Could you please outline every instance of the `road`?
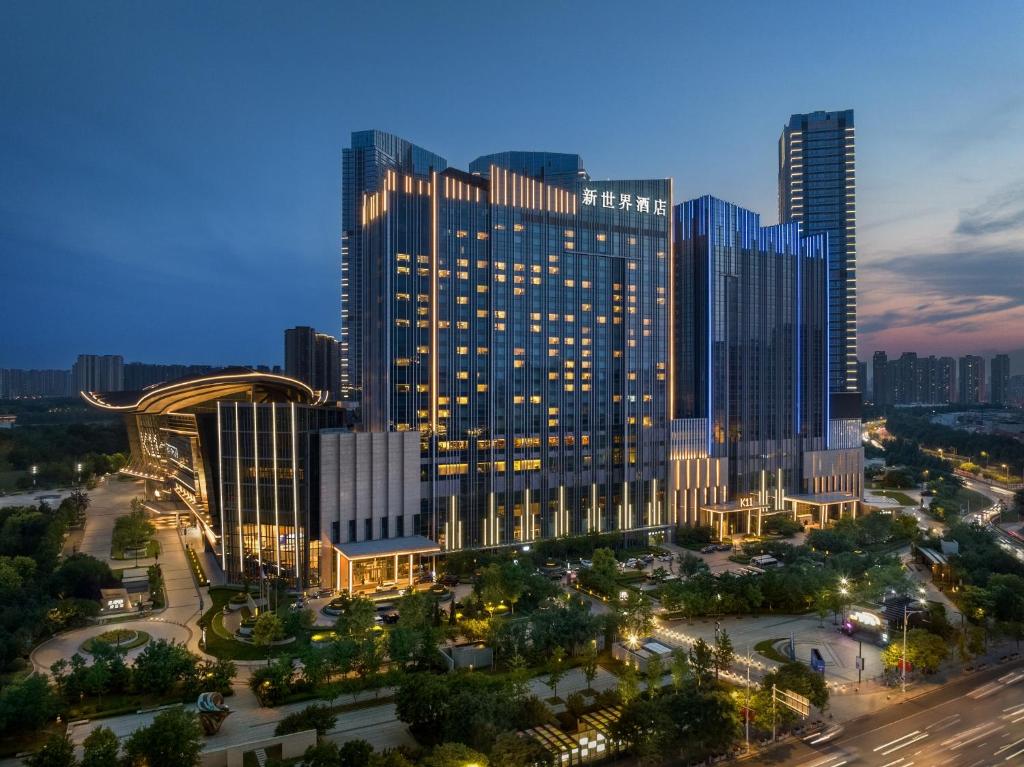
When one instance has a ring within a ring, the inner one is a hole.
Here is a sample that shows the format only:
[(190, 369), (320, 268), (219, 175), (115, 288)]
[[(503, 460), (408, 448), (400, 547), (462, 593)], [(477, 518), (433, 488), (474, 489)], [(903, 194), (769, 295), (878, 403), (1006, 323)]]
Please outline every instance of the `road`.
[(747, 763), (754, 766), (789, 765), (796, 767), (836, 767), (860, 765), (867, 767), (978, 767), (1024, 765), (1024, 662), (1019, 661), (991, 669), (948, 684), (935, 691), (847, 723), (844, 730), (826, 742), (813, 745), (803, 741), (790, 741)]

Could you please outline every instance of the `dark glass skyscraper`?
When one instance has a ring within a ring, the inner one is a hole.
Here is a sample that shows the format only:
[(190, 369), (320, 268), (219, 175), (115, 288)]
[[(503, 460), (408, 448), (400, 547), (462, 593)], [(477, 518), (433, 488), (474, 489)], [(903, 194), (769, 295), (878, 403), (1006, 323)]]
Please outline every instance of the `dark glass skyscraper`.
[(829, 263), (830, 387), (833, 392), (856, 391), (857, 385), (856, 217), (855, 140), (853, 110), (793, 114), (779, 139), (779, 169), (778, 188), (780, 221), (784, 223), (793, 220), (802, 222), (804, 234), (826, 233), (828, 237)]
[(996, 405), (1008, 405), (1009, 369), (1010, 371), (1009, 356), (1005, 354), (1000, 354), (993, 357), (990, 364), (991, 373), (990, 380), (990, 390), (989, 403)]
[(357, 402), (362, 385), (362, 339), (357, 332), (351, 332), (358, 324), (363, 299), (362, 214), (364, 196), (380, 188), (385, 171), (393, 170), (427, 180), (432, 171), (442, 171), (448, 166), (445, 159), (394, 135), (375, 130), (352, 132), (350, 147), (343, 150), (341, 274), (341, 333), (340, 337), (342, 398)]
[(340, 358), (338, 341), (332, 336), (318, 332), (309, 326), (298, 326), (285, 330), (285, 374), (290, 377), (305, 382), (314, 389), (326, 392), (331, 401), (338, 401), (340, 379), (339, 366)]
[(707, 195), (677, 206), (675, 292), (682, 320), (676, 331), (678, 417), (706, 421), (704, 433), (706, 455), (727, 458), (727, 484), (733, 496), (758, 489), (762, 469), (774, 477), (781, 468), (786, 487), (801, 488), (803, 452), (825, 449), (830, 415), (827, 374), (826, 239), (824, 235), (802, 237), (797, 222), (762, 228), (757, 214)]
[[(424, 489), (415, 531), (440, 541), (445, 550), (526, 542), (539, 538), (597, 531), (653, 529), (666, 525), (664, 486), (671, 391), (669, 325), (671, 306), (669, 264), (671, 181), (655, 180), (547, 183), (492, 163), (480, 176), (449, 169), (426, 180), (398, 171), (384, 172), (379, 190), (366, 196), (361, 216), (364, 283), (380, 300), (363, 299), (363, 424), (370, 430), (419, 430), (421, 437)], [(504, 153), (491, 156), (522, 169), (547, 167), (547, 158), (576, 155)]]
[(469, 168), (470, 173), (484, 177), (489, 177), (490, 167), (495, 166), (556, 186), (575, 191), (577, 181), (589, 181), (589, 175), (584, 167), (580, 155), (563, 153), (516, 151), (508, 151), (479, 157), (470, 163)]

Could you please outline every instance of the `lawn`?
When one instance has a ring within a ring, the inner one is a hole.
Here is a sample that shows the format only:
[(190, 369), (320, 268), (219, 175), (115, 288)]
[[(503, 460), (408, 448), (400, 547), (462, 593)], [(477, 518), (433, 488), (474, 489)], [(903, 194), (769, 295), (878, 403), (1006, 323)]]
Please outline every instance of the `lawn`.
[(782, 663), (789, 663), (790, 659), (775, 649), (774, 645), (783, 638), (776, 638), (761, 641), (756, 644), (754, 648), (758, 653), (771, 660)]
[(918, 506), (918, 502), (904, 493), (897, 490), (876, 490), (873, 492), (877, 495), (889, 498), (896, 501), (902, 505), (913, 507)]
[(141, 646), (150, 640), (150, 635), (143, 631), (123, 629), (114, 629), (82, 642), (81, 649), (91, 654), (95, 642), (99, 640), (107, 643), (123, 651)]
[[(268, 649), (236, 640), (224, 626), (222, 609), (232, 597), (242, 592), (228, 588), (216, 588), (209, 591), (212, 605), (203, 616), (203, 625), (207, 626), (206, 637), (206, 652), (219, 658), (234, 660), (266, 660), (268, 656)], [(270, 651), (272, 657), (294, 655), (306, 647), (309, 640), (308, 635), (300, 635), (294, 642), (274, 647)]]

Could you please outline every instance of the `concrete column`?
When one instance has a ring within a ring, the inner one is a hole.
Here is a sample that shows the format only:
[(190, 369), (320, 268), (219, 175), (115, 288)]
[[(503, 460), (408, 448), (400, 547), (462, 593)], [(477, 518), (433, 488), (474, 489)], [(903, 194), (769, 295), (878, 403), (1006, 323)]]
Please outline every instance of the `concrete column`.
[(410, 589), (414, 587), (414, 583), (413, 558), (413, 554), (409, 553), (408, 558), (409, 584)]

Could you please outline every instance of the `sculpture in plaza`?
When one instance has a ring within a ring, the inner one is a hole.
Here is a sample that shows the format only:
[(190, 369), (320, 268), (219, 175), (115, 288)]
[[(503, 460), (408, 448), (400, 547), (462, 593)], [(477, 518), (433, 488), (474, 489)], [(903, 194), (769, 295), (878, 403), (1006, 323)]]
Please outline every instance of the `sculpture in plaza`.
[(231, 712), (230, 708), (224, 704), (224, 699), (220, 692), (204, 692), (198, 696), (197, 705), (201, 725), (206, 735), (213, 735), (218, 732), (223, 722)]

